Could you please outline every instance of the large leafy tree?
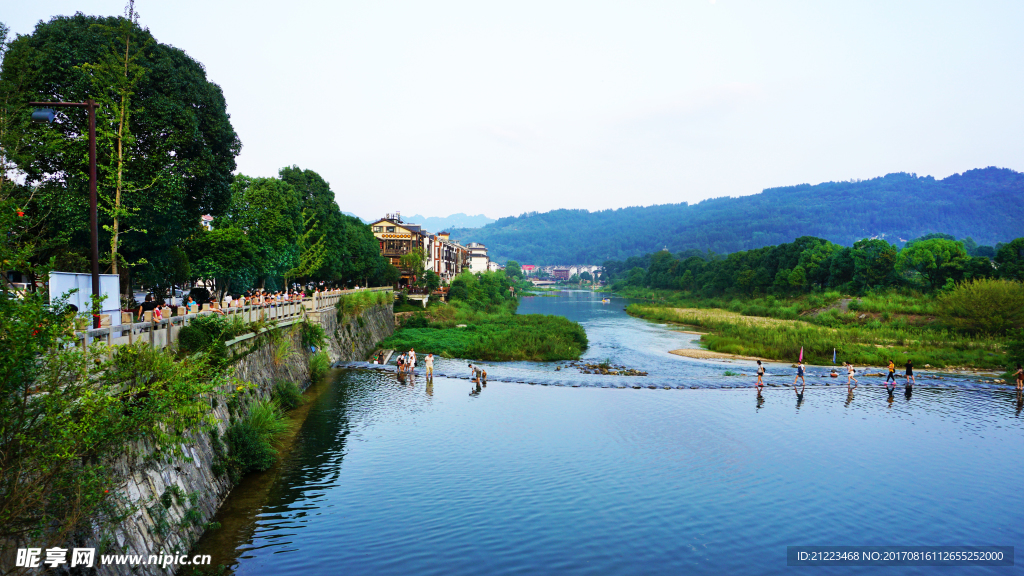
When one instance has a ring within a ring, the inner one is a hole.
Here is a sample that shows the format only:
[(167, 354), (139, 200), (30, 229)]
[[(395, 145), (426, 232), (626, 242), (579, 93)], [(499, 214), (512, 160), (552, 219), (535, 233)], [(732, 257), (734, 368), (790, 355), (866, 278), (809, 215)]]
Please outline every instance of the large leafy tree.
[(112, 261), (144, 262), (157, 259), (195, 232), (201, 214), (218, 214), (228, 205), (231, 177), (240, 144), (232, 127), (220, 87), (208, 81), (202, 65), (177, 48), (156, 42), (151, 33), (128, 18), (78, 15), (59, 16), (38, 25), (32, 34), (15, 38), (4, 55), (0, 79), (0, 101), (8, 103), (9, 127), (0, 134), (0, 143), (25, 184), (21, 198), (41, 235), (78, 247), (88, 246), (87, 115), (80, 109), (59, 109), (54, 124), (32, 125), (27, 102), (35, 100), (83, 101), (90, 98), (102, 103), (97, 118), (100, 195), (110, 200), (101, 214), (101, 241), (118, 254)]
[(318, 174), (312, 170), (292, 166), (281, 169), (279, 178), (296, 189), (303, 212), (315, 220), (317, 228), (311, 234), (307, 226), (308, 237), (304, 240), (311, 246), (322, 244), (324, 257), (307, 271), (303, 279), (341, 283), (346, 285), (375, 283), (384, 285), (390, 274), (387, 261), (380, 256), (378, 243), (369, 228), (356, 218), (342, 214), (330, 185)]
[(854, 271), (853, 280), (860, 288), (872, 288), (892, 285), (895, 281), (895, 275), (894, 268), (898, 253), (896, 247), (881, 239), (866, 239), (858, 241), (854, 244), (852, 253), (854, 262)]
[(914, 242), (900, 251), (895, 264), (897, 272), (904, 276), (907, 281), (929, 288), (942, 287), (949, 280), (955, 282), (963, 279), (965, 272), (970, 266), (970, 259), (963, 243), (946, 238), (933, 238)]
[(300, 236), (305, 235), (300, 198), (294, 187), (277, 178), (254, 178), (239, 174), (231, 185), (232, 195), (228, 208), (221, 217), (215, 218), (213, 224), (215, 228), (234, 227), (244, 231), (256, 254), (254, 261), (254, 274), (260, 287), (266, 287), (269, 279), (272, 288), (279, 286), (287, 273), (298, 265)]
[(1018, 238), (1004, 245), (1000, 246), (994, 260), (997, 267), (998, 275), (1002, 278), (1020, 281), (1024, 281), (1024, 238)]
[(203, 230), (188, 242), (190, 269), (195, 278), (215, 281), (218, 301), (230, 290), (232, 283), (252, 284), (252, 276), (255, 263), (256, 251), (243, 230), (238, 228), (231, 227), (207, 231)]

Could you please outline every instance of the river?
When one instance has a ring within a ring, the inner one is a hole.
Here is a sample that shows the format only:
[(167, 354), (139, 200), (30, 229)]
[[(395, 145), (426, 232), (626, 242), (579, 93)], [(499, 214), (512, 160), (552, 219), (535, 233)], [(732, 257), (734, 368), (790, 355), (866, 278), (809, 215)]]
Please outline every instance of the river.
[[(593, 293), (574, 292), (524, 299), (520, 313), (559, 313), (584, 324), (591, 344), (584, 359), (645, 370), (649, 376), (584, 375), (566, 363), (487, 363), (488, 386), (467, 382), (466, 360), (439, 360), (432, 384), (420, 376), (399, 381), (392, 372), (348, 368), (336, 370), (315, 388), (308, 415), (276, 468), (244, 479), (217, 515), (222, 528), (208, 532), (194, 550), (240, 574), (445, 574), (766, 574), (808, 569), (786, 568), (787, 545), (1024, 545), (1024, 493), (1021, 489), (1024, 425), (1020, 403), (1011, 390), (989, 388), (970, 380), (923, 380), (911, 395), (887, 396), (877, 378), (851, 394), (826, 377), (827, 368), (814, 368), (802, 403), (785, 384), (793, 379), (791, 367), (770, 365), (770, 386), (759, 400), (753, 390), (750, 363), (694, 360), (668, 354), (668, 350), (697, 345), (694, 334), (626, 316), (621, 299), (605, 305)], [(943, 573), (1014, 573), (1015, 568), (943, 568)], [(889, 568), (899, 573), (926, 574), (935, 568)], [(857, 575), (878, 569), (861, 566), (838, 571)]]

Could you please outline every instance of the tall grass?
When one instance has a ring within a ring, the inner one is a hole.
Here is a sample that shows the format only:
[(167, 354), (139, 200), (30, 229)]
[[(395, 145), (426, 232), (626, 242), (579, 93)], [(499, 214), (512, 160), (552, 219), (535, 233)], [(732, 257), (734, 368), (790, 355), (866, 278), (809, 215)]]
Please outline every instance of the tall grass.
[[(710, 329), (714, 333), (702, 336), (702, 341), (709, 349), (720, 352), (763, 357), (786, 361), (796, 361), (802, 347), (806, 361), (818, 364), (830, 363), (835, 348), (838, 362), (846, 361), (857, 364), (882, 366), (890, 359), (901, 365), (910, 358), (918, 368), (928, 363), (935, 367), (956, 366), (973, 366), (981, 368), (994, 368), (1005, 365), (1005, 354), (997, 339), (959, 334), (948, 330), (934, 330), (911, 326), (901, 319), (888, 323), (874, 321), (859, 325), (837, 322), (837, 326), (823, 326), (803, 321), (745, 317), (736, 312), (673, 308), (633, 304), (626, 309), (632, 315), (654, 320), (694, 325)], [(839, 317), (838, 313), (830, 313), (830, 317)]]
[(256, 401), (251, 405), (248, 413), (229, 427), (225, 436), (231, 453), (231, 464), (238, 475), (243, 475), (251, 471), (261, 471), (269, 469), (276, 460), (277, 452), (273, 445), (274, 438), (284, 433), (288, 426), (277, 402), (273, 400)]
[(337, 302), (336, 307), (338, 320), (341, 321), (345, 315), (359, 314), (367, 308), (387, 304), (393, 301), (393, 292), (389, 290), (387, 291), (362, 291), (351, 294), (342, 295)]
[(311, 382), (316, 382), (322, 379), (327, 374), (330, 369), (330, 361), (326, 351), (321, 350), (311, 356), (309, 361), (310, 375)]

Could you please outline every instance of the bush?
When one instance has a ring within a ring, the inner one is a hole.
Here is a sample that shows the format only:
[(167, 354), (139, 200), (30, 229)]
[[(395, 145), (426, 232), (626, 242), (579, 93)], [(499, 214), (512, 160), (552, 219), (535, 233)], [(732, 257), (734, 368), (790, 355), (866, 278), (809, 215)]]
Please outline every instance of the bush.
[(196, 353), (206, 351), (211, 348), (214, 341), (221, 338), (227, 324), (221, 316), (211, 314), (209, 315), (201, 315), (195, 318), (186, 326), (181, 329), (178, 336), (179, 349), (189, 353)]
[(981, 332), (1001, 335), (1012, 329), (1024, 327), (1024, 283), (1010, 280), (986, 278), (959, 283), (952, 291), (939, 297), (938, 302), (940, 310), (950, 324), (958, 328), (972, 332)]
[(304, 348), (309, 348), (314, 347), (319, 350), (325, 347), (327, 335), (322, 326), (318, 323), (312, 323), (307, 320), (301, 324), (301, 343)]
[(294, 409), (302, 404), (302, 394), (298, 387), (294, 382), (286, 381), (275, 383), (273, 396), (283, 409), (290, 410)]
[(407, 318), (402, 325), (403, 328), (425, 328), (429, 327), (430, 323), (425, 313), (421, 312), (418, 312)]
[(310, 378), (312, 382), (316, 382), (322, 379), (328, 372), (330, 368), (330, 361), (326, 351), (320, 351), (310, 357)]
[(256, 402), (252, 405), (248, 414), (230, 426), (225, 435), (230, 449), (233, 468), (238, 474), (243, 475), (251, 471), (263, 471), (269, 469), (276, 461), (277, 452), (272, 443), (273, 439), (288, 428), (276, 400)]

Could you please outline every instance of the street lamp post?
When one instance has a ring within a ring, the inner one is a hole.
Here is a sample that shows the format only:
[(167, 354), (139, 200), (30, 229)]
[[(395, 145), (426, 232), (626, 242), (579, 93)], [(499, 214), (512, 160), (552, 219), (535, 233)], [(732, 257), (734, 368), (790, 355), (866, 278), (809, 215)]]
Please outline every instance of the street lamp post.
[[(32, 114), (32, 122), (47, 123), (54, 121), (54, 113), (52, 108), (59, 107), (85, 108), (88, 112), (89, 132), (89, 180), (90, 202), (90, 224), (92, 272), (92, 293), (96, 302), (100, 301), (99, 255), (98, 240), (97, 189), (96, 134), (95, 111), (97, 107), (96, 102), (90, 99), (80, 103), (68, 102), (29, 102), (30, 105), (39, 107)], [(100, 315), (93, 309), (93, 328), (100, 328)]]

